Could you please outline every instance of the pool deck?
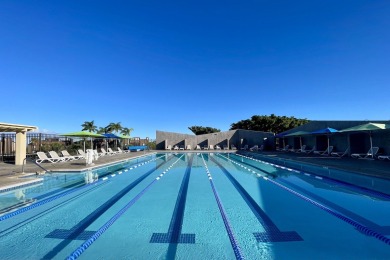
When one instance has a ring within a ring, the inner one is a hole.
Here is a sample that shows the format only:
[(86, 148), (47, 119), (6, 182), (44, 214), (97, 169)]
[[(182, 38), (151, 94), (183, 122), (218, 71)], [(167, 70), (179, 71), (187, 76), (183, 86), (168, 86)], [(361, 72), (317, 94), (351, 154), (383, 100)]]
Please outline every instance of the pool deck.
[[(291, 160), (319, 166), (332, 168), (349, 171), (354, 173), (386, 179), (390, 179), (390, 160), (383, 161), (379, 160), (356, 159), (347, 157), (341, 158), (308, 154), (285, 152), (270, 152), (264, 151), (262, 152), (250, 152), (250, 155), (259, 154), (266, 157), (277, 157), (283, 160)], [(87, 166), (84, 160), (76, 160), (67, 162), (55, 163), (45, 163), (39, 164), (44, 168), (52, 172), (77, 171), (82, 171), (93, 168), (110, 164), (128, 159), (135, 158), (157, 152), (215, 152), (235, 152), (237, 151), (220, 150), (208, 151), (210, 150), (194, 151), (167, 151), (143, 151), (103, 156), (101, 157), (91, 165)], [(25, 184), (30, 181), (36, 179), (35, 174), (44, 172), (45, 171), (32, 162), (28, 161), (24, 168), (24, 173), (22, 173), (22, 166), (18, 166), (6, 163), (0, 163), (0, 189), (19, 186)], [(30, 175), (33, 178), (25, 178)]]

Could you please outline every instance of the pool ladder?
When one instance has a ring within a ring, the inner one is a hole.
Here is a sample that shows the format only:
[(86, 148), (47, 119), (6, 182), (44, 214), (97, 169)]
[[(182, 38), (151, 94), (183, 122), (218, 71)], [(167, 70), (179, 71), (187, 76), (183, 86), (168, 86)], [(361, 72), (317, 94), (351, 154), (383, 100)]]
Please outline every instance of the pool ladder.
[(43, 167), (37, 163), (33, 160), (29, 158), (25, 157), (27, 158), (24, 158), (22, 166), (22, 174), (26, 173), (24, 171), (25, 164), (27, 163), (27, 159), (28, 159), (40, 168), (46, 172), (50, 172), (50, 170), (48, 170)]

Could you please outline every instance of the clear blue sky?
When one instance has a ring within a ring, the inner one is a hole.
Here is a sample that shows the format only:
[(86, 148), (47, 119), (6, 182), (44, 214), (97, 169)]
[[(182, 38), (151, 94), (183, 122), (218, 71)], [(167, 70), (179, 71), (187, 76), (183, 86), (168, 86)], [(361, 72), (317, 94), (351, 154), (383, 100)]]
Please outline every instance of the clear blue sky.
[(390, 1), (361, 0), (249, 1), (79, 1), (25, 1), (3, 0), (0, 4), (0, 50), (1, 122), (33, 125), (45, 130), (61, 133), (81, 130), (82, 122), (94, 120), (97, 126), (105, 126), (112, 122), (121, 122), (122, 126), (134, 128), (132, 136), (155, 138), (155, 130), (189, 133), (188, 127), (195, 125), (214, 127), (226, 132), (232, 123), (258, 115), (292, 116), (314, 120), (390, 120)]

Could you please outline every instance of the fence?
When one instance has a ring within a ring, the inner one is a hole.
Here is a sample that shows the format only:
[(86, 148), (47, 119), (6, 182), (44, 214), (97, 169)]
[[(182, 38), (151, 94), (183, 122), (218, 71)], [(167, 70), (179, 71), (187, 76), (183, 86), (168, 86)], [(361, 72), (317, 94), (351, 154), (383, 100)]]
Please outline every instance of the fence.
[[(109, 147), (120, 147), (123, 149), (130, 145), (147, 145), (151, 140), (148, 138), (143, 139), (136, 137), (129, 139), (95, 139), (91, 140), (90, 138), (72, 138), (61, 136), (55, 134), (33, 133), (27, 133), (26, 140), (26, 153), (27, 157), (35, 157), (37, 151), (47, 152), (53, 150), (59, 152), (62, 150), (68, 150), (69, 153), (76, 154), (78, 149), (84, 149), (84, 144), (86, 149), (99, 149), (106, 146), (106, 142)], [(11, 162), (15, 160), (16, 134), (14, 133), (0, 133), (0, 161), (5, 162)]]

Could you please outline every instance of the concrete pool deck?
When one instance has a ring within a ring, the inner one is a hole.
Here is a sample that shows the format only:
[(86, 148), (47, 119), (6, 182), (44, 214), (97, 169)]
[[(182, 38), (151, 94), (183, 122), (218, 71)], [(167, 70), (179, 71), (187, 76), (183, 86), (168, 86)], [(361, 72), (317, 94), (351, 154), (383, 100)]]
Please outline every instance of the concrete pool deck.
[[(253, 155), (257, 154), (271, 158), (279, 158), (282, 160), (288, 160), (295, 161), (322, 167), (326, 167), (348, 171), (363, 175), (377, 177), (390, 180), (390, 161), (356, 159), (347, 157), (342, 158), (316, 155), (286, 152), (268, 151), (260, 152), (247, 152)], [(158, 152), (170, 152), (174, 153), (185, 152), (212, 152), (216, 153), (225, 152), (236, 152), (238, 151), (220, 150), (216, 150), (212, 151), (208, 150), (182, 151), (169, 151), (162, 150), (158, 151), (143, 151), (119, 154), (108, 156), (102, 156), (91, 166), (87, 166), (84, 160), (76, 160), (67, 162), (55, 163), (43, 163), (39, 165), (52, 172), (77, 171), (81, 171), (117, 162)], [(35, 176), (37, 172), (45, 171), (29, 160), (24, 167), (24, 173), (22, 173), (22, 166), (17, 166), (13, 164), (4, 163), (0, 163), (0, 189), (23, 185), (32, 180), (36, 180)], [(28, 179), (26, 176), (32, 176)]]

